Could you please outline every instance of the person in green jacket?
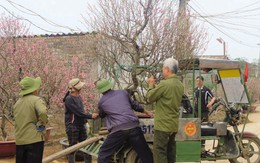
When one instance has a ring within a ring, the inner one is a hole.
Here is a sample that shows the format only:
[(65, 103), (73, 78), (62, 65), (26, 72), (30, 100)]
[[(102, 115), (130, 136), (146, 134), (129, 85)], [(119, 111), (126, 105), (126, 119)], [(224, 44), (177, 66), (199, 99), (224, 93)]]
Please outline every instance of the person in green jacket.
[(175, 136), (178, 130), (179, 108), (181, 104), (182, 96), (184, 93), (184, 87), (176, 75), (178, 68), (178, 61), (172, 58), (169, 58), (164, 61), (162, 71), (164, 79), (165, 80), (161, 80), (159, 84), (155, 86), (155, 80), (153, 76), (148, 79), (148, 83), (149, 87), (147, 94), (147, 98), (150, 103), (156, 102), (155, 108), (154, 127), (154, 136), (153, 155), (155, 163), (174, 163), (176, 160), (176, 145)]
[(44, 146), (44, 139), (45, 127), (48, 121), (47, 112), (47, 108), (45, 103), (38, 95), (38, 90), (41, 85), (41, 77), (33, 78), (29, 77), (25, 77), (25, 78), (21, 80), (19, 84), (21, 88), (20, 97), (13, 107), (13, 111), (15, 123), (15, 129), (16, 151), (16, 163), (41, 163), (43, 154)]

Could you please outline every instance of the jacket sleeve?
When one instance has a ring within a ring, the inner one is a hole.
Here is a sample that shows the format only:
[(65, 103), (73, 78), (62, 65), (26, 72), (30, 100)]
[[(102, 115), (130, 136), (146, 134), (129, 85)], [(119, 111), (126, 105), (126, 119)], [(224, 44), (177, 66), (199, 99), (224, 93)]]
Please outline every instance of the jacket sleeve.
[(131, 106), (131, 109), (135, 110), (135, 111), (143, 113), (144, 112), (144, 108), (136, 101), (131, 98), (129, 93), (126, 91), (124, 91), (124, 93), (127, 99), (128, 99)]
[(129, 97), (129, 101), (131, 105), (131, 108), (136, 111), (139, 112), (144, 112), (144, 108), (137, 102), (133, 100)]
[(99, 112), (99, 117), (102, 118), (106, 117), (106, 114), (100, 106), (98, 106)]
[(165, 92), (165, 85), (164, 87), (163, 83), (158, 84), (155, 88), (149, 88), (146, 96), (148, 100), (149, 103), (152, 103), (156, 101), (162, 97), (164, 92)]
[(45, 125), (46, 127), (47, 122), (48, 123), (47, 108), (45, 102), (41, 99), (40, 98), (36, 101), (35, 106), (35, 107), (38, 117), (38, 121), (40, 121), (44, 127)]
[(71, 98), (66, 98), (65, 103), (66, 107), (74, 114), (79, 117), (82, 117), (88, 119), (92, 119), (92, 115), (90, 114), (88, 114), (84, 113), (84, 109), (79, 107), (75, 101)]
[(211, 98), (215, 97), (214, 96), (210, 89), (208, 87), (207, 90), (208, 94), (207, 95)]

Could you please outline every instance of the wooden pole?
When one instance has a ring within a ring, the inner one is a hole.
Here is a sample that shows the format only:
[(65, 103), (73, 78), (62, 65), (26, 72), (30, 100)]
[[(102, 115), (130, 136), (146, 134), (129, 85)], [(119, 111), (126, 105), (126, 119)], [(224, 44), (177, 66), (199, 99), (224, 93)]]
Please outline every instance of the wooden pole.
[(59, 158), (64, 156), (77, 150), (78, 150), (83, 147), (87, 145), (97, 141), (103, 138), (102, 136), (96, 136), (98, 137), (93, 137), (86, 140), (82, 142), (76, 144), (63, 150), (46, 157), (46, 158), (43, 159), (42, 163), (48, 163)]

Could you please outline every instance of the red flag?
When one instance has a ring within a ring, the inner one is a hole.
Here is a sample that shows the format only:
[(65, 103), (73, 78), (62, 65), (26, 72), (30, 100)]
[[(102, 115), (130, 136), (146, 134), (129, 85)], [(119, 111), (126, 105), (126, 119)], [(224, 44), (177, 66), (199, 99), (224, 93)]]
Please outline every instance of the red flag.
[(249, 71), (248, 65), (247, 63), (244, 71), (244, 82), (247, 82), (248, 77), (249, 73), (248, 71)]

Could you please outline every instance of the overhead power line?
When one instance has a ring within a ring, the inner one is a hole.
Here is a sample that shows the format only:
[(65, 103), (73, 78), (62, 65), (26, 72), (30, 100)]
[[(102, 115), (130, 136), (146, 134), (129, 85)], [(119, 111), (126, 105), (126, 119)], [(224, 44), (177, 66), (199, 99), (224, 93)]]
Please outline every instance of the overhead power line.
[[(260, 11), (260, 7), (253, 8), (249, 9), (246, 9), (252, 6), (254, 6), (259, 3), (260, 5), (260, 1), (255, 2), (248, 5), (235, 10), (221, 13), (211, 15), (206, 13), (208, 12), (200, 6), (197, 2), (196, 0), (193, 0), (193, 4), (199, 9), (203, 12), (204, 12), (205, 15), (202, 16), (207, 17), (229, 17), (233, 15), (232, 19), (233, 18), (237, 18), (241, 19), (241, 16), (238, 17), (237, 13), (238, 14), (244, 14), (249, 12)], [(248, 16), (252, 16), (257, 15), (259, 14), (255, 14), (251, 15), (246, 15)]]
[(25, 18), (19, 17), (15, 15), (5, 7), (4, 6), (0, 4), (0, 8), (1, 7), (12, 16), (17, 19), (19, 20), (23, 20), (28, 22), (32, 25), (38, 28), (39, 29), (40, 29), (46, 32), (55, 33), (63, 33), (61, 32), (57, 32), (45, 29), (37, 25), (31, 21)]
[[(247, 13), (245, 14), (247, 15), (242, 15), (246, 13), (242, 12), (233, 13), (232, 15), (224, 14), (227, 13), (232, 13), (232, 11), (218, 14), (212, 15), (208, 14), (206, 10), (204, 10), (201, 6), (197, 4), (196, 0), (193, 1), (193, 2), (196, 7), (202, 11), (203, 9), (203, 12), (200, 12), (200, 15), (197, 14), (198, 18), (201, 15), (209, 20), (216, 22), (221, 22), (225, 24), (232, 25), (237, 27), (240, 26), (244, 28), (249, 28), (253, 29), (260, 30), (259, 24), (253, 24), (249, 23), (249, 20), (255, 20), (259, 21), (260, 12), (256, 13), (255, 12)], [(258, 2), (251, 3), (251, 4), (241, 8), (240, 9), (243, 9), (250, 6), (255, 5), (258, 3), (260, 4), (260, 1)], [(239, 23), (235, 23), (232, 21), (236, 20), (237, 18), (239, 21)], [(257, 11), (260, 11), (260, 7), (256, 7), (259, 8)], [(248, 21), (245, 23), (241, 22), (243, 21)], [(233, 11), (238, 11), (239, 9), (236, 10)]]
[[(25, 14), (32, 15), (30, 16), (35, 16), (39, 17), (44, 21), (53, 26), (67, 29), (73, 32), (77, 31), (79, 30), (76, 30), (67, 26), (60, 25), (44, 17), (32, 10), (27, 8), (20, 4), (14, 2), (10, 0), (5, 0), (15, 8), (21, 12)], [(29, 13), (22, 10), (19, 8), (25, 9), (23, 10), (29, 11)]]
[[(81, 32), (81, 30), (79, 29), (74, 29), (68, 26), (64, 26), (54, 22), (46, 18), (34, 11), (22, 5), (17, 3), (10, 0), (6, 0), (7, 2), (17, 10), (22, 13), (28, 15), (38, 17), (44, 21), (45, 22), (54, 27), (56, 27), (66, 29), (70, 31), (71, 32)], [(27, 22), (31, 25), (45, 32), (52, 33), (57, 33), (55, 34), (61, 33), (65, 33), (61, 31), (55, 31), (44, 28), (38, 25), (27, 18), (25, 18), (19, 15), (19, 16), (16, 15), (6, 7), (0, 4), (0, 8), (1, 7), (9, 14), (13, 17), (19, 20), (22, 20)]]
[[(234, 41), (240, 44), (251, 47), (255, 47), (253, 46), (251, 46), (236, 38), (231, 35), (223, 30), (221, 29), (230, 29), (238, 31), (244, 34), (252, 35), (256, 37), (260, 37), (257, 35), (255, 35), (245, 30), (237, 28), (237, 26), (235, 27), (231, 27), (232, 24), (233, 26), (235, 25), (229, 22), (226, 22), (217, 20), (213, 20), (213, 18), (212, 17), (210, 21), (208, 17), (204, 16), (195, 9), (190, 5), (188, 3), (188, 5), (198, 16), (199, 19), (200, 17), (202, 21), (204, 21), (213, 27), (218, 31)], [(257, 26), (253, 27), (250, 27), (259, 30), (259, 27)], [(226, 23), (226, 25), (222, 25), (221, 23)], [(201, 11), (203, 9), (199, 7)], [(214, 22), (219, 22), (217, 23), (212, 23)], [(244, 24), (240, 25), (243, 26), (243, 25)], [(230, 26), (227, 26), (228, 25)]]

